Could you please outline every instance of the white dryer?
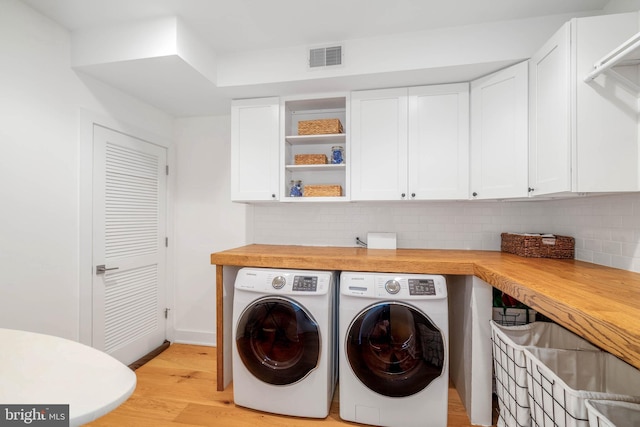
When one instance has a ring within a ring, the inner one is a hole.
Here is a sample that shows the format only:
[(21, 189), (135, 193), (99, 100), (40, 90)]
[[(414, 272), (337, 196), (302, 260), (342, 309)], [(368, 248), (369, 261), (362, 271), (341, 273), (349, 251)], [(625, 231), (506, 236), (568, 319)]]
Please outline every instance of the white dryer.
[(339, 315), (339, 347), (340, 415), (342, 419), (375, 426), (412, 427), (447, 427), (449, 374), (448, 353), (448, 306), (446, 282), (444, 276), (430, 275), (342, 272), (340, 280)]
[(233, 308), (232, 361), (234, 401), (237, 405), (273, 413), (296, 416), (323, 418), (328, 415), (337, 379), (337, 372), (335, 336), (336, 324), (336, 276), (333, 272), (321, 271), (282, 270), (261, 268), (242, 268), (236, 276)]

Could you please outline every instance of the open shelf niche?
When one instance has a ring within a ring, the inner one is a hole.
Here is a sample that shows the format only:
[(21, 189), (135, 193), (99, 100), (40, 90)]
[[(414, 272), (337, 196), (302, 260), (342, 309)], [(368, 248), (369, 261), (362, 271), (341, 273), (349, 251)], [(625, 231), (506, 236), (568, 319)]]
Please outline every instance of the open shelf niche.
[[(281, 200), (292, 202), (300, 202), (343, 201), (348, 200), (349, 167), (348, 130), (348, 94), (325, 94), (317, 97), (293, 98), (282, 98), (281, 103), (281, 115), (283, 122), (282, 134), (283, 138), (281, 182), (283, 189)], [(312, 135), (298, 135), (298, 122), (319, 119), (339, 119), (345, 133)], [(340, 185), (342, 189), (342, 196), (320, 197), (290, 197), (291, 181), (302, 181), (303, 188), (307, 185)], [(296, 154), (324, 154), (327, 158), (327, 164), (319, 164), (305, 165), (295, 164), (295, 158)], [(331, 164), (331, 153), (334, 146), (343, 146), (344, 164)]]

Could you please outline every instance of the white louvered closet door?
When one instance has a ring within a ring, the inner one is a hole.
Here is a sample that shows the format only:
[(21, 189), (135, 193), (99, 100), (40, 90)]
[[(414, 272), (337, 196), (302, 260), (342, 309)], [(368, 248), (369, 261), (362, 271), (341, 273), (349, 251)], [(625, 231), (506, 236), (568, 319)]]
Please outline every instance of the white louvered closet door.
[(166, 336), (165, 319), (166, 209), (166, 148), (96, 125), (94, 129), (93, 209), (93, 346), (109, 354), (126, 364), (130, 364), (162, 344)]

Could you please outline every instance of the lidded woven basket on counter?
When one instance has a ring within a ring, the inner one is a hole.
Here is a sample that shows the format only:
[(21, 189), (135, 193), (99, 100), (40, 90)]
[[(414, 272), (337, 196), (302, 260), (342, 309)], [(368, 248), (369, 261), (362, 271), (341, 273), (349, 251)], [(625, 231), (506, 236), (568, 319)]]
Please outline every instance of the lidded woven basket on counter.
[(510, 253), (525, 257), (568, 259), (573, 259), (575, 255), (575, 239), (572, 237), (547, 234), (531, 234), (501, 233), (501, 251)]

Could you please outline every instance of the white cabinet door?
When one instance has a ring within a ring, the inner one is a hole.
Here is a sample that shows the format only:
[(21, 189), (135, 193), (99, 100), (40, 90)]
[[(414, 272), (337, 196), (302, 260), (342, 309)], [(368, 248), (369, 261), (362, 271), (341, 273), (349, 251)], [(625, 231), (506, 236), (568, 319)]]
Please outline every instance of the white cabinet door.
[(254, 201), (279, 200), (279, 187), (278, 183), (279, 175), (279, 101), (277, 97), (260, 99), (238, 100), (232, 102), (231, 115), (231, 197), (232, 201)]
[(469, 87), (466, 83), (409, 88), (408, 186), (410, 199), (467, 199), (469, 194)]
[(479, 199), (526, 198), (528, 194), (528, 62), (522, 62), (513, 66), (476, 80), (471, 83), (471, 186), (472, 198)]
[(351, 200), (401, 200), (407, 191), (407, 88), (351, 92)]
[(570, 94), (570, 23), (566, 23), (532, 57), (529, 62), (529, 112), (530, 116), (529, 155), (529, 185), (532, 189), (532, 196), (571, 191)]
[(351, 98), (351, 175), (352, 179), (351, 200), (456, 199), (468, 199), (468, 152), (469, 98), (468, 83), (458, 84), (353, 92)]

